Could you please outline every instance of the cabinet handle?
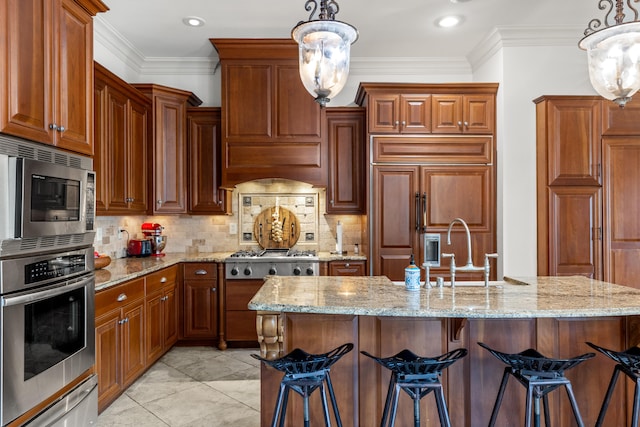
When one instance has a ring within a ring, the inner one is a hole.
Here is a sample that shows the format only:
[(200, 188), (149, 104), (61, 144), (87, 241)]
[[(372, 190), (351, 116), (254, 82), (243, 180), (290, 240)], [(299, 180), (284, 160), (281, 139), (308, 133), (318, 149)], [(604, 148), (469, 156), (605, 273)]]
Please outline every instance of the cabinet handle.
[(128, 323), (129, 319), (127, 318), (129, 317), (122, 319), (117, 323), (121, 325), (127, 323)]
[(427, 232), (427, 210), (428, 206), (427, 201), (427, 194), (425, 191), (422, 196), (422, 209), (423, 223), (422, 232), (425, 233)]
[(212, 288), (211, 289), (212, 292), (216, 292), (218, 290), (214, 287)]
[(53, 123), (49, 125), (49, 129), (54, 130), (58, 130), (58, 126), (54, 123)]
[(123, 293), (121, 294), (117, 297), (117, 301), (120, 302), (125, 301), (127, 299), (127, 295)]
[(161, 298), (161, 301), (167, 301), (168, 300), (168, 296), (165, 296)]
[(57, 129), (57, 131), (61, 133), (65, 131), (66, 130), (64, 126), (59, 126)]
[(203, 269), (200, 269), (195, 272), (196, 275), (207, 275), (208, 273), (207, 271)]
[(167, 282), (167, 278), (166, 277), (162, 277), (160, 280), (160, 283), (165, 283)]
[(415, 196), (415, 229), (418, 233), (420, 230), (420, 193), (416, 191)]

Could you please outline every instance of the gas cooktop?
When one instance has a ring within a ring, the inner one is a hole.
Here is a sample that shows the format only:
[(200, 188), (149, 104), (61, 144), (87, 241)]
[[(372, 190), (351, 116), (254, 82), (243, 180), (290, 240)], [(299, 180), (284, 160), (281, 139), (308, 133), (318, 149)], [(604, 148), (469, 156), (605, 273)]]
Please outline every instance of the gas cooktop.
[(266, 259), (283, 258), (304, 257), (310, 259), (317, 258), (315, 250), (300, 250), (288, 249), (272, 249), (250, 250), (240, 250), (230, 255), (230, 258), (239, 259), (249, 259), (262, 258)]
[(314, 250), (295, 250), (286, 249), (242, 250), (237, 252), (229, 256), (225, 261), (225, 275), (226, 279), (241, 279), (262, 278), (268, 275), (297, 276), (315, 276), (319, 274), (319, 260)]

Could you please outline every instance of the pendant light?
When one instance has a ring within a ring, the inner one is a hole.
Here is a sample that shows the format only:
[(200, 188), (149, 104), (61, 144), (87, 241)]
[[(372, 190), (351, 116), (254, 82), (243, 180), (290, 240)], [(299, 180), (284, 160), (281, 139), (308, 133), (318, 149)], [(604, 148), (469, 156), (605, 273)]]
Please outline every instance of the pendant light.
[[(345, 84), (349, 73), (350, 47), (358, 38), (358, 32), (354, 26), (334, 19), (339, 10), (337, 2), (333, 0), (320, 0), (319, 5), (317, 0), (307, 0), (305, 4), (305, 10), (310, 11), (309, 20), (300, 22), (292, 31), (292, 38), (299, 44), (299, 72), (303, 85), (319, 104), (323, 107), (336, 95), (341, 91)], [(313, 19), (319, 8), (318, 19)]]
[[(622, 108), (640, 88), (640, 21), (638, 21), (638, 10), (630, 4), (639, 0), (627, 0), (625, 5), (622, 0), (615, 0), (615, 14), (611, 20), (614, 9), (613, 0), (598, 0), (598, 6), (600, 10), (607, 10), (604, 20), (592, 19), (584, 33), (585, 37), (579, 42), (579, 47), (587, 51), (589, 75), (591, 83), (596, 91), (605, 98), (613, 101)], [(633, 16), (633, 20), (624, 20)], [(605, 28), (599, 29), (603, 24)]]

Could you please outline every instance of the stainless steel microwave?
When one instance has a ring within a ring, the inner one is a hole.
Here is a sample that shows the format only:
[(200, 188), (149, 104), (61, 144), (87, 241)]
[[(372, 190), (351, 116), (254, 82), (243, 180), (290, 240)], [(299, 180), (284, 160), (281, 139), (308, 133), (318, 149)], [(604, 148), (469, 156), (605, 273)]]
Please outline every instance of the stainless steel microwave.
[(95, 172), (86, 169), (21, 157), (0, 154), (0, 219), (0, 256), (57, 249), (93, 244), (95, 216)]

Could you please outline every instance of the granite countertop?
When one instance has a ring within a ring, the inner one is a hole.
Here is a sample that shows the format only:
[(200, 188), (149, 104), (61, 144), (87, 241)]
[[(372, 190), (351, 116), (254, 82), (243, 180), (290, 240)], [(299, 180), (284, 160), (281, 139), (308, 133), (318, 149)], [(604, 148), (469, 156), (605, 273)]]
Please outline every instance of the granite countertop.
[(632, 315), (640, 315), (640, 291), (632, 288), (589, 279), (581, 276), (560, 277), (507, 278), (503, 281), (490, 282), (489, 288), (484, 287), (482, 282), (456, 282), (456, 288), (447, 287), (407, 291), (403, 283), (391, 282), (387, 277), (291, 277), (269, 276), (262, 287), (249, 303), (249, 308), (253, 310), (281, 312), (411, 317), (513, 318), (566, 317), (590, 317)]
[[(98, 291), (145, 275), (164, 268), (183, 262), (224, 262), (226, 258), (230, 256), (233, 252), (212, 252), (210, 253), (201, 253), (192, 255), (184, 253), (167, 253), (161, 257), (123, 258), (112, 260), (110, 264), (106, 267), (95, 271), (96, 283), (96, 291)], [(340, 260), (367, 260), (364, 255), (346, 254), (340, 255), (327, 252), (319, 252), (318, 257), (321, 262)]]

